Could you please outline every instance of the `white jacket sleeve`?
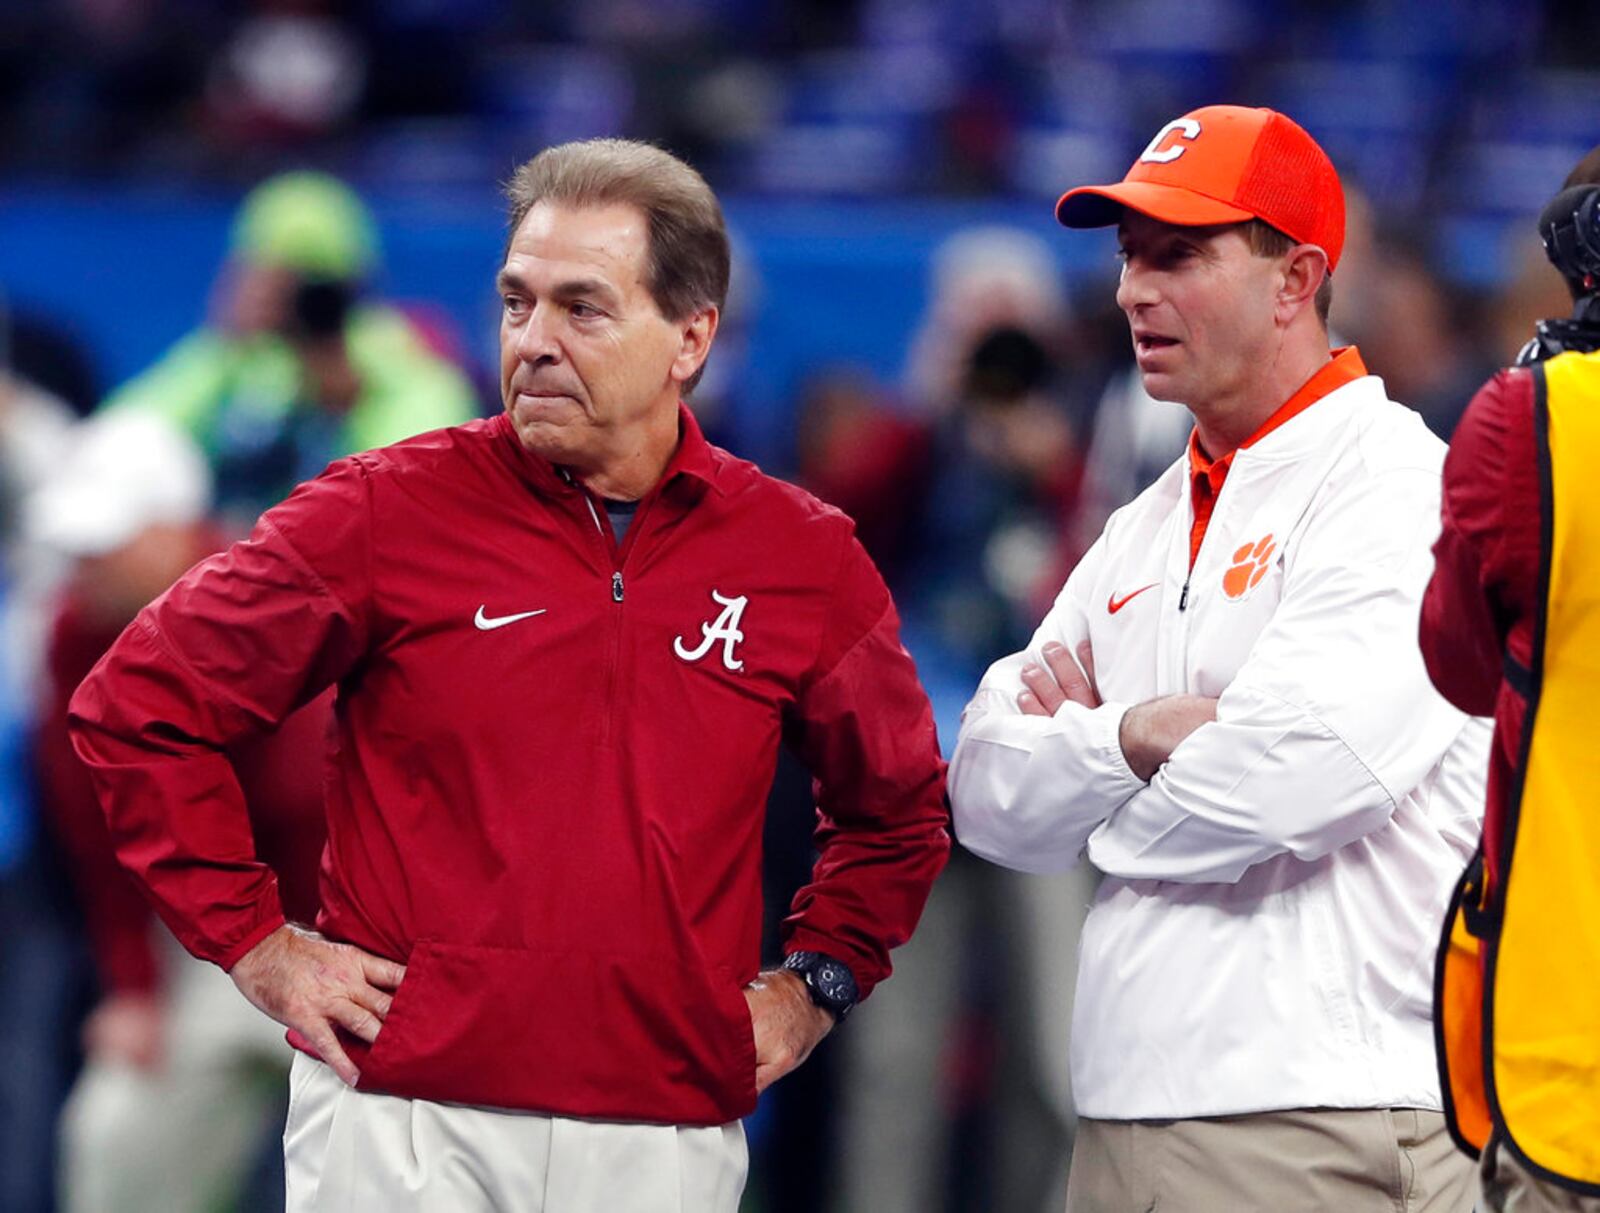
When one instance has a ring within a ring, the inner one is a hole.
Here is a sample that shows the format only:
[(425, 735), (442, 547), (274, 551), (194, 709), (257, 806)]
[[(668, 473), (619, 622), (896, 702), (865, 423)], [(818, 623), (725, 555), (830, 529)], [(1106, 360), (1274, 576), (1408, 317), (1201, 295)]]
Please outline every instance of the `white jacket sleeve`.
[(1234, 883), (1252, 866), (1283, 852), (1311, 861), (1384, 826), (1397, 805), (1440, 761), (1467, 721), (1435, 692), (1424, 669), (1417, 641), (1420, 601), (1431, 567), (1430, 544), (1438, 529), (1439, 476), (1422, 469), (1390, 470), (1337, 492), (1309, 518), (1299, 545), (1288, 554), (1281, 602), (1238, 674), (1219, 699), (1216, 722), (1202, 726), (1179, 745), (1148, 786), (1132, 797), (1089, 838), (1088, 857), (1102, 871), (1121, 878)]
[(1143, 784), (1128, 767), (1117, 736), (1126, 704), (1105, 704), (1093, 710), (1068, 702), (1052, 717), (1022, 715), (1016, 697), (1024, 689), (1020, 669), (1030, 658), (1042, 664), (1042, 646), (1053, 639), (1073, 653), (1088, 634), (1085, 615), (1075, 590), (1087, 584), (1103, 550), (1103, 538), (1083, 557), (1026, 650), (992, 664), (964, 713), (949, 773), (949, 788), (956, 837), (969, 850), (997, 864), (1029, 872), (1065, 871), (1077, 863), (1089, 834)]

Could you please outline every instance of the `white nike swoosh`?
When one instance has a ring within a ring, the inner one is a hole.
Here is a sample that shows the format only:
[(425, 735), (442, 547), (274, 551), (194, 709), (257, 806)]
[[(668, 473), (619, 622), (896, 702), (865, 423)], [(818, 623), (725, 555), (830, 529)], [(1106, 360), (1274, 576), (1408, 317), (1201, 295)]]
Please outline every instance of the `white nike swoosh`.
[(485, 605), (480, 605), (474, 618), (474, 625), (481, 630), (493, 630), (521, 620), (546, 613), (546, 609), (542, 609), (497, 617), (489, 617), (485, 615)]

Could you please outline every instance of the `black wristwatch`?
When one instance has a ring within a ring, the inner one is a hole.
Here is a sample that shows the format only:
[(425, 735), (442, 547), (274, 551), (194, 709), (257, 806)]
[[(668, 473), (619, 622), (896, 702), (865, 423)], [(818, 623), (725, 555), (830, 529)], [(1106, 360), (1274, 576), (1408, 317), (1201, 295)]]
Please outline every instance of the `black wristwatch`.
[(781, 968), (795, 972), (805, 981), (812, 1001), (818, 1006), (832, 1013), (838, 1022), (842, 1022), (860, 999), (859, 988), (851, 971), (844, 963), (828, 955), (813, 951), (795, 951), (786, 956)]

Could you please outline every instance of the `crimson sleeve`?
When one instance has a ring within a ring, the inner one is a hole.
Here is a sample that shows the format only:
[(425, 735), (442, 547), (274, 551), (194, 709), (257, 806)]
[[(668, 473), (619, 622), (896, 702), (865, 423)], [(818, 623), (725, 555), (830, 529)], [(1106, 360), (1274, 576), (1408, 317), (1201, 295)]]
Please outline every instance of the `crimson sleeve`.
[(1497, 373), (1474, 397), (1455, 432), (1444, 465), (1441, 513), (1442, 529), (1434, 548), (1435, 568), (1423, 599), (1418, 640), (1434, 687), (1459, 709), (1474, 715), (1493, 715), (1501, 679), (1505, 633), (1495, 599), (1495, 571), (1506, 543), (1507, 460), (1523, 454), (1508, 448), (1512, 409), (1531, 409), (1532, 379), (1526, 370)]
[(143, 886), (162, 918), (191, 953), (227, 968), (284, 921), (275, 877), (257, 855), (241, 787), (224, 750), (230, 741), (277, 724), (351, 669), (364, 651), (369, 627), (371, 509), (366, 470), (357, 458), (339, 462), (263, 516), (251, 538), (199, 564), (139, 615), (85, 680), (71, 702), (69, 717), (74, 747), (90, 769), (120, 861)]
[(819, 853), (810, 883), (798, 892), (784, 927), (785, 951), (816, 950), (848, 963), (864, 996), (890, 972), (889, 950), (910, 938), (933, 882), (949, 857), (949, 836), (945, 781), (930, 705), (898, 635), (898, 618), (886, 587), (867, 554), (853, 537), (848, 540), (816, 672), (802, 688), (789, 729), (790, 741), (814, 774), (819, 816), (815, 836)]

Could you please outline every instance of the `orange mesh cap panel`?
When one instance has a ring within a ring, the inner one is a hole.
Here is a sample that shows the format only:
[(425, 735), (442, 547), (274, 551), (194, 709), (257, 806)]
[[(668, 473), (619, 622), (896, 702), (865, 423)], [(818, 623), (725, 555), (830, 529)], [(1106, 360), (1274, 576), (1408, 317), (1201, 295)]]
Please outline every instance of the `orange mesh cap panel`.
[(1299, 242), (1317, 244), (1328, 254), (1330, 269), (1338, 263), (1344, 242), (1345, 219), (1342, 186), (1328, 156), (1303, 129), (1283, 115), (1274, 113), (1265, 125), (1256, 144), (1250, 169), (1245, 173), (1235, 198), (1236, 203)]

